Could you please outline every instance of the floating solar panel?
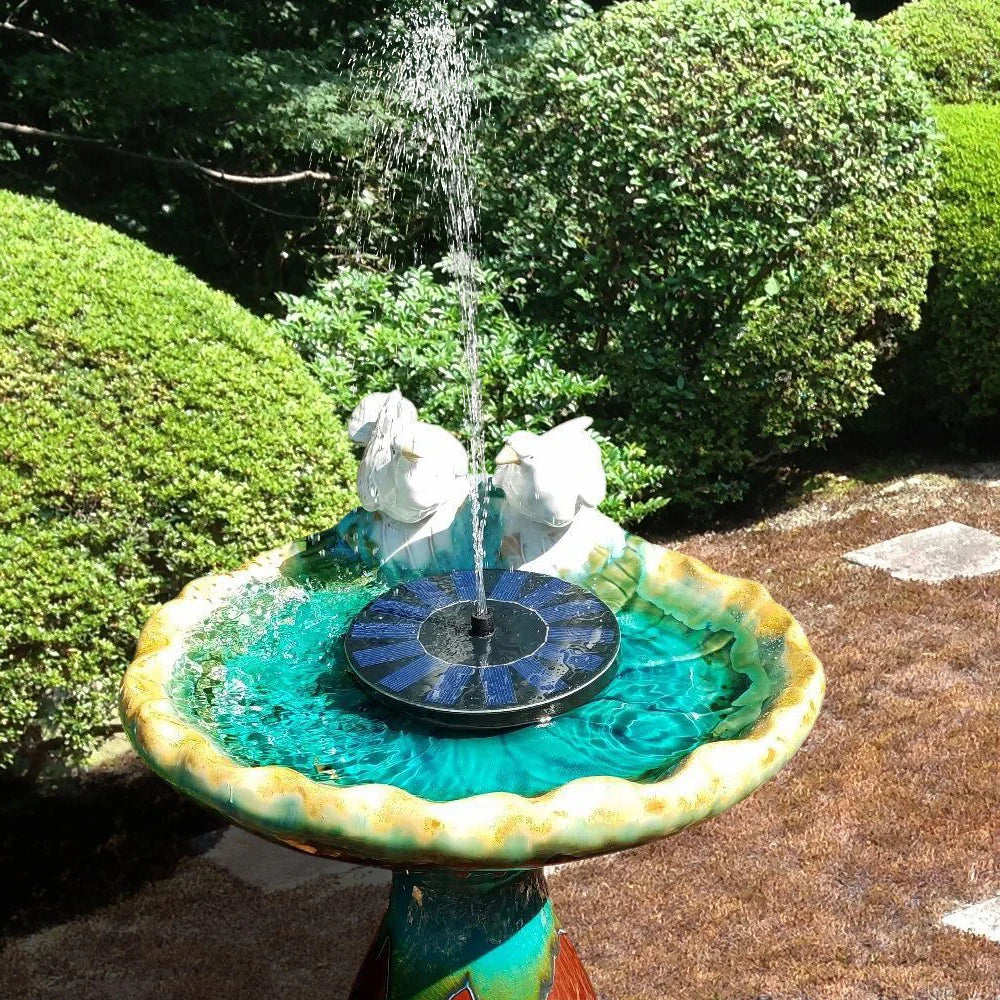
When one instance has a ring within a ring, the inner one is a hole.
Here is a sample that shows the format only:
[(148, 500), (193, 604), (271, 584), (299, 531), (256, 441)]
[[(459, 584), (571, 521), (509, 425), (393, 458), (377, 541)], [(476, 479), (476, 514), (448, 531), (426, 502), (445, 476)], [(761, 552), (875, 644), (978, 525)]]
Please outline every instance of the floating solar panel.
[(608, 607), (588, 591), (558, 578), (519, 571), (487, 570), (484, 575), (488, 609), (496, 630), (485, 638), (471, 635), (471, 621), (475, 606), (475, 578), (469, 570), (403, 582), (370, 603), (355, 619), (344, 640), (348, 663), (359, 684), (381, 702), (430, 723), (465, 729), (499, 729), (538, 722), (584, 703), (604, 688), (614, 677), (620, 637), (617, 619)]

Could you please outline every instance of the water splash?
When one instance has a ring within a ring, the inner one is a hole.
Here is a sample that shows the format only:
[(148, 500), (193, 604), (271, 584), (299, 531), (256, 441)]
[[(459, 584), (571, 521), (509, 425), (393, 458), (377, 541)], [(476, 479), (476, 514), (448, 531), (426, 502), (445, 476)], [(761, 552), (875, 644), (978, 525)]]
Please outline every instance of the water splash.
[(396, 18), (380, 59), (366, 69), (366, 100), (374, 98), (385, 107), (393, 124), (375, 130), (375, 150), (388, 170), (405, 165), (415, 173), (425, 172), (444, 203), (444, 221), (450, 252), (449, 265), (458, 288), (462, 337), (464, 346), (469, 451), (473, 550), (477, 587), (477, 610), (485, 615), (486, 599), (483, 578), (486, 507), (481, 501), (480, 486), (485, 476), (484, 434), (477, 321), (480, 295), (479, 272), (475, 252), (479, 232), (478, 197), (473, 160), (475, 145), (475, 97), (473, 81), (477, 60), (467, 40), (457, 31), (445, 6), (433, 0), (405, 11)]

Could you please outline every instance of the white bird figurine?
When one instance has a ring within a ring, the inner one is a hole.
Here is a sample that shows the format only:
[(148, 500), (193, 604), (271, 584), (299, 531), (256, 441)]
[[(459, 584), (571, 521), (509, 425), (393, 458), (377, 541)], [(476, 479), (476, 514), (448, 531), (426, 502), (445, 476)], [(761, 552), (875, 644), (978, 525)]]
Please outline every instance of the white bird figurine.
[[(358, 470), (358, 490), (363, 508), (373, 512), (379, 512), (399, 522), (410, 523), (421, 521), (444, 505), (462, 501), (468, 490), (467, 474), (468, 460), (466, 450), (454, 436), (441, 427), (417, 421), (415, 408), (396, 391), (387, 395), (375, 420), (369, 420), (370, 412), (359, 415), (372, 425), (367, 428), (367, 445)], [(359, 422), (359, 433), (365, 433), (365, 425)], [(367, 396), (355, 413), (372, 398)]]
[(366, 395), (357, 405), (350, 416), (347, 427), (349, 438), (355, 443), (364, 445), (368, 443), (376, 422), (390, 400), (397, 408), (400, 421), (417, 422), (418, 414), (415, 405), (395, 389), (392, 393), (377, 392)]
[(504, 490), (507, 500), (515, 510), (537, 524), (559, 527), (569, 525), (582, 507), (597, 507), (606, 496), (606, 480), (599, 446), (588, 431), (593, 421), (588, 417), (578, 417), (560, 424), (541, 435), (526, 431), (518, 431), (510, 435), (496, 459), (494, 482)]

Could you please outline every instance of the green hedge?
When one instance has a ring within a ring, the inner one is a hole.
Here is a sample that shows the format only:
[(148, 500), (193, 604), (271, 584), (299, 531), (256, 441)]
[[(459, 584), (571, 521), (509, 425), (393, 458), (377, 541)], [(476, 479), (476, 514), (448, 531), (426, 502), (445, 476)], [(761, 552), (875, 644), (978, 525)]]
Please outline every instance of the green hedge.
[[(419, 407), (422, 418), (460, 433), (466, 422), (463, 334), (457, 286), (423, 267), (392, 275), (347, 268), (307, 296), (282, 296), (289, 313), (278, 328), (298, 349), (340, 413), (347, 415), (365, 393), (398, 388)], [(517, 299), (516, 293), (494, 273), (485, 272), (479, 306), (480, 368), (488, 462), (499, 450), (506, 434), (525, 428), (542, 431), (571, 416), (592, 411), (608, 385), (601, 373), (584, 375), (565, 366), (560, 343), (551, 330), (514, 320), (502, 299)], [(630, 524), (665, 505), (654, 488), (660, 471), (646, 461), (643, 450), (627, 440), (601, 441), (609, 494), (602, 508), (612, 517)]]
[(1000, 5), (994, 0), (913, 0), (878, 22), (891, 41), (903, 50), (928, 84), (935, 99), (947, 103), (1000, 102)]
[(661, 493), (692, 508), (738, 498), (786, 453), (828, 439), (877, 392), (871, 369), (916, 324), (930, 261), (933, 172), (932, 124), (924, 88), (875, 27), (858, 21), (836, 0), (654, 0), (620, 3), (540, 44), (512, 73), (494, 147), (486, 154), (484, 232), (497, 234), (494, 250), (508, 273), (522, 281), (534, 318), (558, 329), (580, 363), (605, 374), (613, 388), (605, 402), (603, 430), (646, 447), (649, 460), (666, 468)]
[(330, 523), (350, 504), (351, 457), (342, 425), (296, 355), (254, 317), (171, 262), (121, 235), (66, 213), (52, 204), (0, 192), (0, 619), (0, 768), (7, 776), (33, 774), (50, 755), (72, 763), (87, 753), (114, 712), (115, 691), (141, 621), (152, 604), (171, 597), (186, 580), (213, 568), (232, 566), (268, 546)]
[(943, 167), (938, 196), (940, 208), (934, 270), (920, 335), (900, 360), (889, 402), (898, 397), (910, 420), (930, 418), (954, 438), (974, 438), (1000, 427), (1000, 258), (1000, 105), (956, 105), (937, 108), (938, 121), (946, 136)]

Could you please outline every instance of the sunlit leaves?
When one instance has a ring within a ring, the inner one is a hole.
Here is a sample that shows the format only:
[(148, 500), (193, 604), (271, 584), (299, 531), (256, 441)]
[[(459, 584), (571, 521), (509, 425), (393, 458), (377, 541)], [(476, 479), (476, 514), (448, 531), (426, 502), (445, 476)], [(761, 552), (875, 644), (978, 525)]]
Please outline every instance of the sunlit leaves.
[(132, 241), (40, 202), (0, 192), (0, 459), (0, 730), (0, 768), (28, 773), (51, 756), (72, 764), (87, 754), (115, 713), (115, 692), (143, 616), (196, 575), (238, 564), (257, 551), (329, 525), (353, 503), (353, 462), (341, 424), (295, 354), (254, 317), (168, 260)]
[(619, 4), (542, 42), (511, 68), (493, 146), (487, 146), (485, 231), (495, 233), (497, 258), (507, 273), (522, 279), (526, 311), (576, 345), (596, 334), (592, 367), (606, 373), (613, 387), (606, 409), (612, 431), (645, 445), (651, 459), (666, 468), (661, 487), (679, 501), (700, 505), (737, 498), (777, 457), (834, 435), (845, 417), (863, 410), (874, 391), (873, 360), (892, 352), (897, 335), (915, 324), (929, 264), (933, 128), (922, 86), (872, 26), (858, 23), (837, 0), (654, 0)]
[[(341, 415), (347, 416), (363, 394), (397, 388), (417, 404), (423, 418), (462, 434), (468, 417), (464, 394), (463, 354), (458, 297), (455, 286), (427, 269), (419, 268), (394, 276), (346, 268), (308, 296), (285, 298), (288, 315), (279, 328), (305, 358)], [(485, 273), (479, 310), (480, 362), (488, 456), (498, 451), (506, 434), (524, 428), (540, 431), (581, 412), (601, 417), (611, 385), (599, 369), (576, 370), (573, 353), (554, 332), (538, 324), (515, 320), (504, 305), (501, 293), (514, 300), (517, 293), (493, 273)], [(652, 491), (663, 471), (646, 460), (643, 449), (623, 436), (602, 443), (609, 480), (609, 498), (604, 509), (611, 515), (631, 522), (666, 504), (668, 498)]]

